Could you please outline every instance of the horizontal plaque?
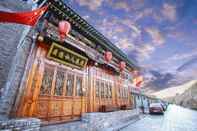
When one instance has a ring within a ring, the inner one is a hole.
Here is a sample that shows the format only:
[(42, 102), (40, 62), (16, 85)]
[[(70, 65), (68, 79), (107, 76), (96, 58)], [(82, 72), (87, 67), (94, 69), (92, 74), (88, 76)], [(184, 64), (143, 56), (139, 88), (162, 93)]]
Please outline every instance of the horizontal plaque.
[(84, 68), (87, 64), (88, 58), (81, 55), (76, 52), (73, 51), (61, 45), (54, 43), (53, 42), (48, 53), (47, 57), (50, 59), (65, 65), (69, 65), (68, 66), (80, 69)]

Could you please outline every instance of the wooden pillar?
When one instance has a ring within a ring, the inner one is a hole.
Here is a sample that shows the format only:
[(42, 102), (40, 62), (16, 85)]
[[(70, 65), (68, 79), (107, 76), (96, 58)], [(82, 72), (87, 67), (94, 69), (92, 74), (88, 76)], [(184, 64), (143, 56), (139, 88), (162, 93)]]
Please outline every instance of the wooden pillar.
[(88, 70), (88, 112), (92, 112), (93, 110), (93, 102), (92, 104), (93, 100), (93, 94), (92, 96), (93, 92), (93, 78), (92, 69), (89, 65)]

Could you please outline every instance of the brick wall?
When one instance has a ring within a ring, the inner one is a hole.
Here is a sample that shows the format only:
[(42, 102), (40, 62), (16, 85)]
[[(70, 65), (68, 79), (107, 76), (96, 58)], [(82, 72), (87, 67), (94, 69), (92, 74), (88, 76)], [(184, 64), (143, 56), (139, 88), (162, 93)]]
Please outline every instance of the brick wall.
[[(32, 43), (31, 39), (27, 38), (26, 37), (26, 33), (27, 34), (30, 27), (22, 25), (16, 24), (0, 23), (0, 79), (0, 119), (6, 119), (8, 116), (10, 112), (12, 106), (16, 97), (17, 91), (18, 89), (24, 72), (26, 61), (28, 57), (30, 49), (31, 49)], [(0, 10), (13, 11), (18, 11), (29, 10), (31, 9), (31, 5), (27, 4), (27, 3), (20, 0), (14, 1), (16, 0), (1, 0), (0, 3)], [(23, 46), (20, 45), (22, 44)]]

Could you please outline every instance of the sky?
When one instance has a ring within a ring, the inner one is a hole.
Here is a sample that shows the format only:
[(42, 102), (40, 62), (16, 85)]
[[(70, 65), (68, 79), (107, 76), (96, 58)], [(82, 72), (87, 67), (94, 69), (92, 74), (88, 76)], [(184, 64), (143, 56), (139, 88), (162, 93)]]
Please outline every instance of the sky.
[[(197, 9), (197, 0), (65, 0), (65, 2), (79, 14), (99, 31), (107, 37), (113, 43), (117, 46), (125, 53), (126, 53), (131, 60), (135, 60), (146, 72), (153, 70), (158, 72), (162, 74), (170, 73), (178, 80), (186, 80), (197, 79)], [(145, 76), (152, 76), (148, 72)]]

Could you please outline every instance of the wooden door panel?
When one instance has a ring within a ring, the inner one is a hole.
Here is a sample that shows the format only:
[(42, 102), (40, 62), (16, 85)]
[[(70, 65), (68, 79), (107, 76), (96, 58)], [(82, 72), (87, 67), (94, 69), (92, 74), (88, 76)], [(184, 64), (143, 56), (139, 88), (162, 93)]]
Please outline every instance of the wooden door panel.
[(53, 100), (51, 101), (50, 102), (50, 106), (49, 117), (56, 117), (61, 116), (61, 111), (62, 107), (61, 109), (62, 105), (61, 103), (63, 102), (59, 100)]
[(73, 109), (74, 115), (78, 115), (77, 116), (81, 114), (82, 110), (81, 107), (82, 109), (82, 105), (81, 100), (74, 100), (73, 105)]
[(34, 115), (35, 116), (42, 119), (46, 119), (48, 115), (48, 113), (49, 101), (47, 100), (39, 100), (41, 101), (37, 101), (36, 105), (36, 109)]
[(66, 99), (63, 103), (63, 115), (66, 116), (71, 116), (72, 114), (72, 99)]
[(95, 111), (99, 111), (100, 102), (99, 98), (96, 98), (95, 103)]

